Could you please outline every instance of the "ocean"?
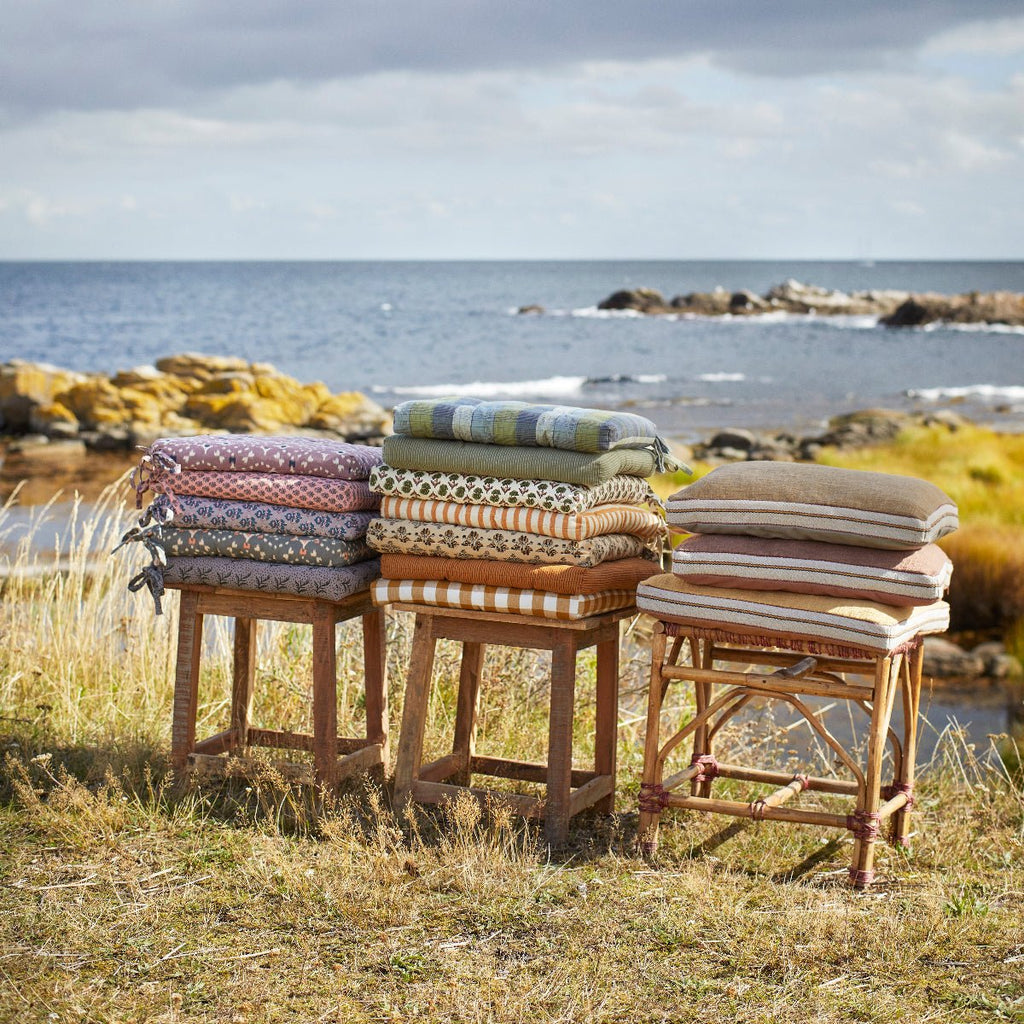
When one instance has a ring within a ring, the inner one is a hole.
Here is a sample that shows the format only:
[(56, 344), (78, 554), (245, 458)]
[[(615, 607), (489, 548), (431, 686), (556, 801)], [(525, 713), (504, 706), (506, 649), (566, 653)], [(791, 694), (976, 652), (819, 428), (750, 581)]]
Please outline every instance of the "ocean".
[[(87, 371), (114, 372), (184, 350), (267, 361), (303, 381), (323, 380), (333, 390), (362, 390), (389, 408), (408, 397), (463, 393), (607, 408), (630, 407), (652, 418), (669, 438), (692, 442), (725, 425), (812, 434), (833, 414), (871, 407), (925, 409), (954, 404), (968, 417), (1015, 428), (1024, 410), (1024, 330), (1004, 327), (885, 329), (868, 317), (785, 316), (721, 318), (655, 318), (598, 311), (598, 302), (619, 288), (653, 287), (667, 297), (692, 291), (749, 289), (759, 294), (788, 279), (849, 291), (890, 288), (947, 293), (1004, 290), (1024, 292), (1024, 262), (476, 261), (472, 262), (0, 262), (0, 362), (17, 357)], [(519, 315), (519, 306), (543, 305), (543, 315)]]

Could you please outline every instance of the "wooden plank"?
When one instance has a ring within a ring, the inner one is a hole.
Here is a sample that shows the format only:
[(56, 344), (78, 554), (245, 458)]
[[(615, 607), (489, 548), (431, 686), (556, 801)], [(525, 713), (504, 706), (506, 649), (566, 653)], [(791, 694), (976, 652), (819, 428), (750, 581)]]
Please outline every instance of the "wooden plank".
[(181, 771), (185, 766), (188, 755), (194, 748), (198, 699), (198, 688), (202, 649), (203, 617), (197, 610), (199, 596), (193, 592), (182, 592), (180, 600), (175, 679), (172, 718), (171, 763), (175, 771)]
[[(433, 782), (446, 781), (456, 774), (465, 769), (464, 759), (459, 754), (453, 753), (440, 758), (434, 761), (421, 765), (417, 776), (419, 780)], [(468, 782), (460, 782), (459, 785), (468, 785)]]
[(459, 760), (460, 767), (452, 779), (453, 784), (468, 785), (470, 781), (469, 765), (475, 751), (477, 719), (481, 678), (486, 647), (483, 643), (465, 642), (462, 646), (459, 687), (457, 697), (453, 744), (452, 750)]
[(608, 798), (614, 796), (614, 781), (612, 777), (606, 775), (594, 778), (570, 794), (569, 813), (570, 818), (586, 808), (594, 806), (598, 813), (606, 813), (601, 811), (599, 805), (607, 803)]
[[(188, 756), (187, 765), (199, 779), (227, 777), (229, 760), (226, 756), (214, 756), (196, 753)], [(273, 761), (272, 766), (285, 781), (299, 785), (312, 785), (314, 781), (314, 773), (311, 766), (281, 761)], [(245, 775), (255, 766), (250, 759), (232, 757), (230, 761), (232, 766), (231, 775), (238, 773)]]
[(386, 638), (384, 614), (380, 608), (373, 608), (362, 616), (362, 626), (366, 727), (366, 735), (368, 740), (381, 746), (385, 762), (388, 754), (388, 721), (386, 659)]
[(596, 712), (594, 769), (597, 775), (610, 777), (612, 784), (608, 792), (603, 796), (595, 809), (598, 813), (609, 814), (614, 811), (618, 716), (619, 638), (617, 626), (614, 639), (598, 643), (596, 650)]
[(559, 642), (552, 652), (549, 723), (547, 787), (547, 806), (545, 814), (545, 839), (553, 846), (564, 844), (568, 837), (572, 758), (576, 652), (575, 637), (569, 634), (559, 637)]
[(336, 768), (336, 780), (356, 774), (366, 772), (378, 765), (383, 764), (383, 746), (379, 743), (373, 743), (362, 747), (339, 759)]
[(432, 616), (428, 614), (419, 614), (416, 619), (407, 673), (402, 722), (394, 778), (394, 800), (396, 807), (401, 808), (414, 797), (413, 784), (418, 775), (422, 759), (423, 740), (435, 650)]
[(334, 784), (337, 766), (337, 754), (336, 625), (330, 606), (325, 602), (315, 602), (313, 609), (313, 649), (312, 653), (314, 762), (317, 781), (319, 785), (330, 787)]
[[(390, 610), (418, 614), (429, 614), (440, 619), (455, 618), (467, 621), (496, 622), (515, 624), (527, 617), (519, 614), (453, 609), (399, 602), (389, 605)], [(604, 625), (615, 624), (625, 618), (635, 617), (638, 613), (635, 605), (600, 615), (578, 620), (551, 620), (537, 619), (537, 623), (546, 623), (561, 629), (573, 631), (594, 629)]]
[(427, 804), (437, 804), (446, 800), (456, 801), (464, 794), (468, 794), (476, 799), (484, 806), (500, 803), (506, 804), (519, 816), (530, 818), (540, 818), (544, 813), (544, 800), (533, 797), (473, 787), (454, 786), (436, 782), (417, 781), (412, 784), (411, 795), (417, 802)]
[(257, 641), (257, 619), (236, 617), (234, 623), (232, 689), (230, 722), (238, 737), (241, 747), (245, 745), (250, 720), (253, 697), (256, 663)]
[(194, 753), (215, 755), (231, 750), (239, 745), (237, 730), (230, 728), (196, 743), (193, 748)]
[[(476, 774), (527, 782), (546, 783), (548, 776), (548, 766), (542, 763), (520, 761), (494, 757), (476, 756), (471, 760), (471, 771)], [(596, 772), (574, 768), (569, 775), (572, 787), (582, 786), (596, 777)]]
[(248, 745), (268, 748), (301, 750), (312, 753), (314, 749), (314, 738), (311, 734), (280, 730), (250, 728), (248, 736)]

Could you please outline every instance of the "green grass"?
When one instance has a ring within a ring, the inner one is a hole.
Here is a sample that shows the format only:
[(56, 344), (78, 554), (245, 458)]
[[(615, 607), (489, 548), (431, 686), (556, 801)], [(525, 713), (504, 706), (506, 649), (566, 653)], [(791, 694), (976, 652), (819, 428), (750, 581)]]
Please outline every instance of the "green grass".
[[(113, 547), (124, 516), (110, 495), (98, 516), (75, 524), (73, 545), (38, 559), (23, 548), (12, 560), (27, 578), (7, 580), (0, 603), (0, 1022), (559, 1021), (1024, 1021), (1024, 797), (1012, 743), (976, 749), (951, 729), (919, 776), (913, 845), (908, 852), (879, 846), (876, 887), (857, 895), (845, 884), (851, 846), (844, 832), (667, 813), (656, 864), (637, 856), (635, 833), (648, 651), (642, 623), (623, 643), (617, 814), (575, 822), (567, 849), (548, 852), (536, 827), (469, 802), (397, 818), (376, 782), (358, 782), (338, 798), (289, 787), (267, 760), (252, 774), (196, 789), (174, 789), (166, 772), (177, 599), (156, 619), (147, 597), (127, 594), (123, 585), (137, 556), (119, 554), (91, 570), (86, 551)], [(545, 733), (545, 660), (538, 655), (497, 650), (485, 664), (480, 751), (542, 758)], [(308, 727), (311, 644), (307, 629), (280, 623), (261, 633), (256, 717), (281, 726)], [(215, 731), (226, 712), (230, 639), (224, 621), (215, 619), (201, 687), (200, 731)], [(339, 732), (355, 735), (362, 725), (358, 630), (346, 623), (339, 634)], [(432, 751), (452, 719), (457, 650), (441, 646), (427, 732)], [(407, 616), (391, 616), (388, 648), (392, 736), (396, 736), (411, 629)], [(577, 741), (581, 765), (591, 751), (593, 661), (581, 659)], [(786, 733), (768, 733), (784, 760), (790, 756)], [(724, 742), (742, 749), (754, 739), (739, 731)], [(686, 714), (687, 701), (676, 694), (676, 714)]]

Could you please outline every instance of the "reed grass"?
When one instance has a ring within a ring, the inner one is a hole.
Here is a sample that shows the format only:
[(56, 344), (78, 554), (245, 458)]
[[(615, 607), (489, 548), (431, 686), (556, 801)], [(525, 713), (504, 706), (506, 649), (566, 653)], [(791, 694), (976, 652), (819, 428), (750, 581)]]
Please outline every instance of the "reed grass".
[[(0, 1022), (47, 1022), (534, 1021), (974, 1021), (1024, 1020), (1024, 792), (1005, 745), (973, 745), (951, 727), (919, 774), (916, 835), (910, 852), (879, 849), (880, 883), (862, 896), (847, 889), (848, 837), (823, 830), (665, 814), (658, 864), (639, 859), (634, 841), (648, 650), (642, 622), (625, 641), (620, 712), (620, 781), (617, 814), (575, 822), (568, 848), (553, 855), (536, 829), (511, 817), (498, 800), (484, 810), (471, 800), (399, 817), (376, 781), (362, 780), (340, 795), (315, 798), (285, 781), (268, 758), (215, 786), (175, 789), (166, 772), (177, 600), (158, 619), (147, 596), (125, 592), (136, 554), (108, 556), (128, 518), (114, 490), (89, 514), (78, 508), (65, 544), (38, 556), (26, 543), (0, 563), (0, 749)], [(481, 750), (503, 756), (544, 756), (546, 657), (499, 650), (488, 655), (483, 689)], [(280, 623), (261, 632), (256, 716), (301, 728), (309, 716), (311, 639), (306, 628)], [(201, 689), (201, 729), (213, 731), (226, 708), (230, 636), (215, 619)], [(358, 630), (339, 630), (339, 731), (358, 734), (362, 714)], [(388, 642), (392, 736), (397, 731), (412, 622), (391, 615)], [(428, 738), (451, 725), (456, 680), (456, 648), (441, 644)], [(581, 658), (577, 741), (582, 764), (591, 752), (593, 663)], [(783, 761), (791, 757), (792, 738), (763, 719), (757, 735), (739, 730), (725, 740), (735, 747), (775, 744)], [(680, 692), (671, 707), (681, 717), (690, 707)]]

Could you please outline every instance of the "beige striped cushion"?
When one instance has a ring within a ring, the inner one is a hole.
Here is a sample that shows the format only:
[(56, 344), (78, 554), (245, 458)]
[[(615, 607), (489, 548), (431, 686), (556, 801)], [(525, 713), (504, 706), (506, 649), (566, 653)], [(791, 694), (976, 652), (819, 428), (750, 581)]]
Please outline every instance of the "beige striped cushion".
[(439, 523), (487, 529), (510, 530), (572, 540), (580, 540), (604, 534), (629, 534), (653, 541), (667, 534), (663, 519), (650, 511), (636, 505), (614, 504), (602, 505), (578, 514), (566, 514), (529, 508), (460, 503), (427, 499), (387, 497), (382, 499), (381, 514), (383, 518)]
[(560, 620), (576, 620), (632, 606), (635, 595), (633, 590), (610, 590), (588, 595), (566, 595), (543, 591), (525, 590), (446, 581), (398, 580), (381, 578), (372, 585), (371, 591), (374, 604), (406, 603), (457, 609), (518, 614), (538, 618)]
[(886, 550), (801, 540), (769, 539), (730, 535), (695, 535), (682, 542), (673, 552), (672, 569), (675, 574), (697, 585), (763, 590), (767, 589), (856, 598), (897, 606), (929, 604), (942, 597), (949, 585), (953, 564), (936, 544), (909, 551)]
[(878, 653), (897, 650), (921, 634), (941, 633), (948, 628), (949, 606), (940, 600), (924, 606), (896, 608), (867, 601), (773, 591), (755, 591), (692, 585), (672, 574), (661, 574), (640, 584), (637, 590), (637, 607), (659, 619), (762, 637), (773, 636), (844, 644)]
[(958, 528), (957, 506), (934, 484), (915, 478), (808, 464), (768, 462), (747, 462), (722, 466), (672, 496), (667, 503), (669, 527), (675, 531), (705, 534), (741, 534), (764, 537), (805, 539), (888, 549), (908, 549), (928, 544)]

